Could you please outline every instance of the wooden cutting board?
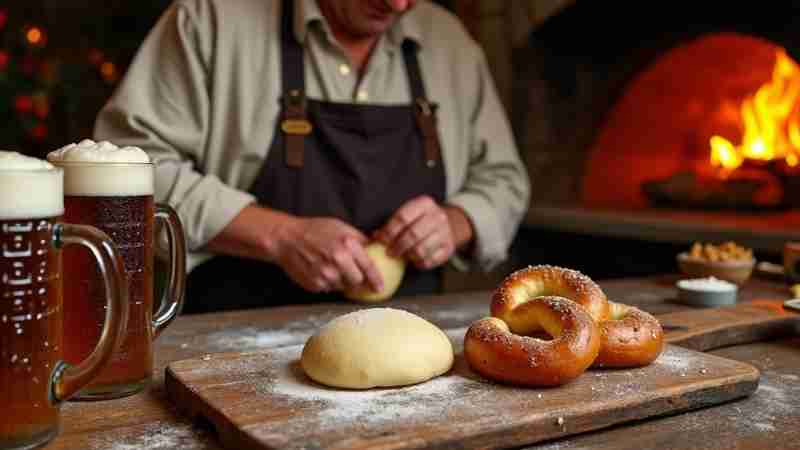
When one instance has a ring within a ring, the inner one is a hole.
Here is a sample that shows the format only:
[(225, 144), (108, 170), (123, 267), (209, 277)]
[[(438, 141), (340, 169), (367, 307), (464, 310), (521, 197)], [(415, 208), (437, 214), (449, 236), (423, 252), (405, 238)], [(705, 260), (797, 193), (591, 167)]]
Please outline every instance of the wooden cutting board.
[(800, 314), (783, 306), (783, 300), (767, 299), (758, 299), (730, 306), (715, 308), (700, 308), (660, 315), (658, 319), (664, 328), (667, 342), (698, 351), (705, 351), (726, 346), (737, 345), (768, 340), (791, 335), (800, 335)]
[(168, 366), (165, 381), (169, 398), (187, 415), (210, 422), (216, 430), (222, 444), (229, 449), (275, 449), (279, 448), (330, 449), (423, 449), (444, 448), (477, 449), (515, 447), (640, 419), (684, 411), (725, 402), (751, 394), (758, 386), (759, 372), (753, 366), (671, 345), (666, 346), (664, 353), (650, 366), (638, 369), (588, 371), (571, 383), (557, 388), (530, 389), (499, 385), (486, 381), (471, 371), (461, 353), (465, 329), (448, 330), (457, 354), (456, 363), (450, 373), (419, 385), (404, 388), (361, 391), (333, 390), (316, 384), (306, 377), (298, 363), (302, 345), (251, 353), (224, 353), (175, 362)]

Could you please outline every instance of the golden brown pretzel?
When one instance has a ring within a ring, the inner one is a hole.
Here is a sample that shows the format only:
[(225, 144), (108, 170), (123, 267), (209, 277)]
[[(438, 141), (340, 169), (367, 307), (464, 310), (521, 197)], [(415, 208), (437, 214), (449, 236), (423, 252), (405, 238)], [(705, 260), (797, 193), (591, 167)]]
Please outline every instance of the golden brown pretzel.
[(554, 338), (549, 341), (512, 333), (505, 321), (491, 316), (472, 323), (465, 336), (464, 354), (469, 365), (482, 376), (496, 381), (528, 386), (555, 386), (569, 382), (585, 371), (594, 361), (600, 349), (600, 331), (597, 324), (583, 307), (572, 301), (561, 297), (548, 296), (535, 298), (517, 307), (516, 316), (525, 325), (524, 330), (541, 327)]
[(574, 301), (586, 308), (593, 319), (599, 323), (605, 321), (609, 315), (609, 306), (606, 296), (600, 287), (589, 277), (575, 270), (546, 265), (539, 265), (521, 269), (507, 276), (493, 293), (490, 310), (492, 316), (499, 318), (506, 322), (514, 333), (525, 334), (522, 330), (525, 326), (516, 315), (514, 311), (522, 304), (536, 297), (543, 296), (557, 296), (566, 298)]
[(663, 348), (663, 330), (658, 320), (650, 314), (635, 307), (610, 301), (611, 313), (609, 320), (600, 323), (602, 343), (600, 353), (592, 366), (597, 367), (615, 367), (620, 368), (645, 366), (656, 360)]

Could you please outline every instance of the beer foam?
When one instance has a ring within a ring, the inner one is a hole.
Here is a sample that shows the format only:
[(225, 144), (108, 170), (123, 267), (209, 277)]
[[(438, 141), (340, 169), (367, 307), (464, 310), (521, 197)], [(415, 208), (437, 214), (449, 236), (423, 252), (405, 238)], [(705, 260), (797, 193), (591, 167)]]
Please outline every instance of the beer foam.
[(108, 141), (104, 141), (96, 142), (89, 139), (85, 139), (78, 143), (72, 143), (52, 152), (47, 155), (47, 159), (52, 162), (64, 161), (87, 162), (94, 162), (101, 163), (105, 162), (126, 163), (146, 163), (150, 162), (150, 158), (141, 148), (130, 146), (120, 147)]
[(63, 203), (63, 172), (47, 162), (43, 160), (8, 151), (0, 151), (0, 220), (34, 219), (61, 216), (64, 210)]
[(0, 151), (0, 170), (50, 170), (55, 169), (53, 165), (46, 161), (36, 158), (20, 154), (21, 153), (10, 151)]
[(138, 147), (119, 147), (108, 141), (97, 142), (87, 139), (75, 144), (70, 144), (48, 154), (48, 161), (64, 169), (64, 194), (71, 196), (133, 196), (154, 195), (154, 173), (148, 154)]

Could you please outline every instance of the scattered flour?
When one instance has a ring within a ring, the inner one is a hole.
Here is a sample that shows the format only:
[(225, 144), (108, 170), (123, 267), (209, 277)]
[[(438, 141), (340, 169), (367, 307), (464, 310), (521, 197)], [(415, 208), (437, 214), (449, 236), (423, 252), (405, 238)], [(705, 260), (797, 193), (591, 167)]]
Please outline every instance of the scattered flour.
[[(228, 329), (212, 333), (205, 337), (206, 342), (203, 346), (214, 352), (237, 351), (249, 351), (303, 344), (320, 328), (347, 315), (350, 319), (362, 317), (366, 311), (372, 310), (372, 314), (387, 308), (365, 308), (350, 314), (340, 314), (330, 313), (317, 316), (311, 316), (305, 319), (289, 322), (279, 328), (269, 329), (254, 326)], [(483, 312), (457, 309), (444, 310), (428, 314), (427, 318), (433, 321), (451, 321), (467, 323), (481, 316)], [(183, 343), (180, 348), (188, 348), (189, 344)]]
[(226, 351), (243, 351), (257, 349), (277, 347), (296, 344), (300, 342), (304, 342), (313, 332), (295, 332), (283, 329), (275, 330), (266, 330), (253, 327), (246, 327), (233, 330), (228, 330), (212, 333), (207, 338), (210, 344), (215, 350)]
[(670, 372), (674, 373), (685, 374), (691, 370), (696, 370), (698, 373), (704, 368), (700, 367), (691, 367), (690, 359), (683, 356), (678, 352), (671, 348), (667, 348), (656, 360), (653, 364), (662, 366)]
[(204, 430), (197, 428), (185, 423), (176, 423), (156, 422), (145, 426), (128, 436), (121, 437), (115, 433), (113, 437), (100, 436), (92, 438), (89, 442), (91, 450), (138, 450), (142, 449), (153, 450), (165, 450), (169, 449), (194, 450), (209, 449), (209, 443), (213, 441), (211, 434)]
[[(493, 395), (492, 391), (479, 386), (487, 383), (465, 369), (466, 361), (457, 357), (454, 368), (449, 373), (416, 385), (397, 388), (358, 390), (331, 389), (316, 383), (307, 377), (299, 363), (300, 347), (284, 347), (273, 352), (274, 359), (284, 362), (270, 369), (266, 380), (251, 380), (257, 385), (257, 389), (285, 397), (292, 404), (310, 402), (323, 404), (316, 418), (322, 428), (335, 427), (345, 423), (374, 424), (389, 421), (407, 422), (434, 417), (444, 417), (457, 411), (462, 413), (467, 409), (480, 408), (480, 396)], [(466, 328), (447, 330), (458, 352)], [(471, 395), (465, 396), (468, 391)]]
[(324, 406), (317, 417), (321, 427), (336, 426), (342, 423), (377, 423), (391, 421), (421, 420), (427, 417), (441, 417), (449, 414), (456, 405), (463, 413), (463, 408), (479, 408), (478, 404), (462, 400), (459, 391), (480, 383), (457, 375), (441, 376), (420, 384), (401, 388), (358, 391), (348, 391), (329, 389), (316, 384), (305, 376), (298, 362), (278, 369), (275, 381), (267, 387), (272, 393), (287, 397), (291, 402), (322, 402)]
[(481, 310), (453, 309), (440, 310), (427, 314), (432, 320), (443, 321), (451, 321), (465, 323), (465, 324), (484, 316), (489, 315), (484, 306)]
[(275, 329), (261, 328), (253, 326), (238, 328), (232, 328), (212, 333), (204, 338), (208, 341), (205, 345), (213, 351), (249, 351), (300, 344), (304, 342), (322, 326), (334, 317), (334, 313), (329, 313), (318, 316), (310, 316), (301, 320), (288, 322), (281, 327)]
[(773, 432), (777, 430), (777, 428), (773, 425), (769, 423), (763, 423), (757, 422), (752, 424), (753, 427), (762, 432)]

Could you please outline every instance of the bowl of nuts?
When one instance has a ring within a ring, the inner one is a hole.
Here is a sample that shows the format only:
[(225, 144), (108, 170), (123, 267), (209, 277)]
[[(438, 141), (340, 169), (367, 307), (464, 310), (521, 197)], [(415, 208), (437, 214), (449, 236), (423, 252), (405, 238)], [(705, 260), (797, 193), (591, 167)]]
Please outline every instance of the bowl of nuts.
[(705, 243), (694, 243), (688, 252), (683, 252), (677, 255), (677, 262), (680, 269), (684, 274), (693, 277), (713, 277), (740, 285), (745, 283), (750, 277), (754, 269), (756, 262), (751, 249), (743, 247), (733, 242), (726, 242), (721, 244)]

